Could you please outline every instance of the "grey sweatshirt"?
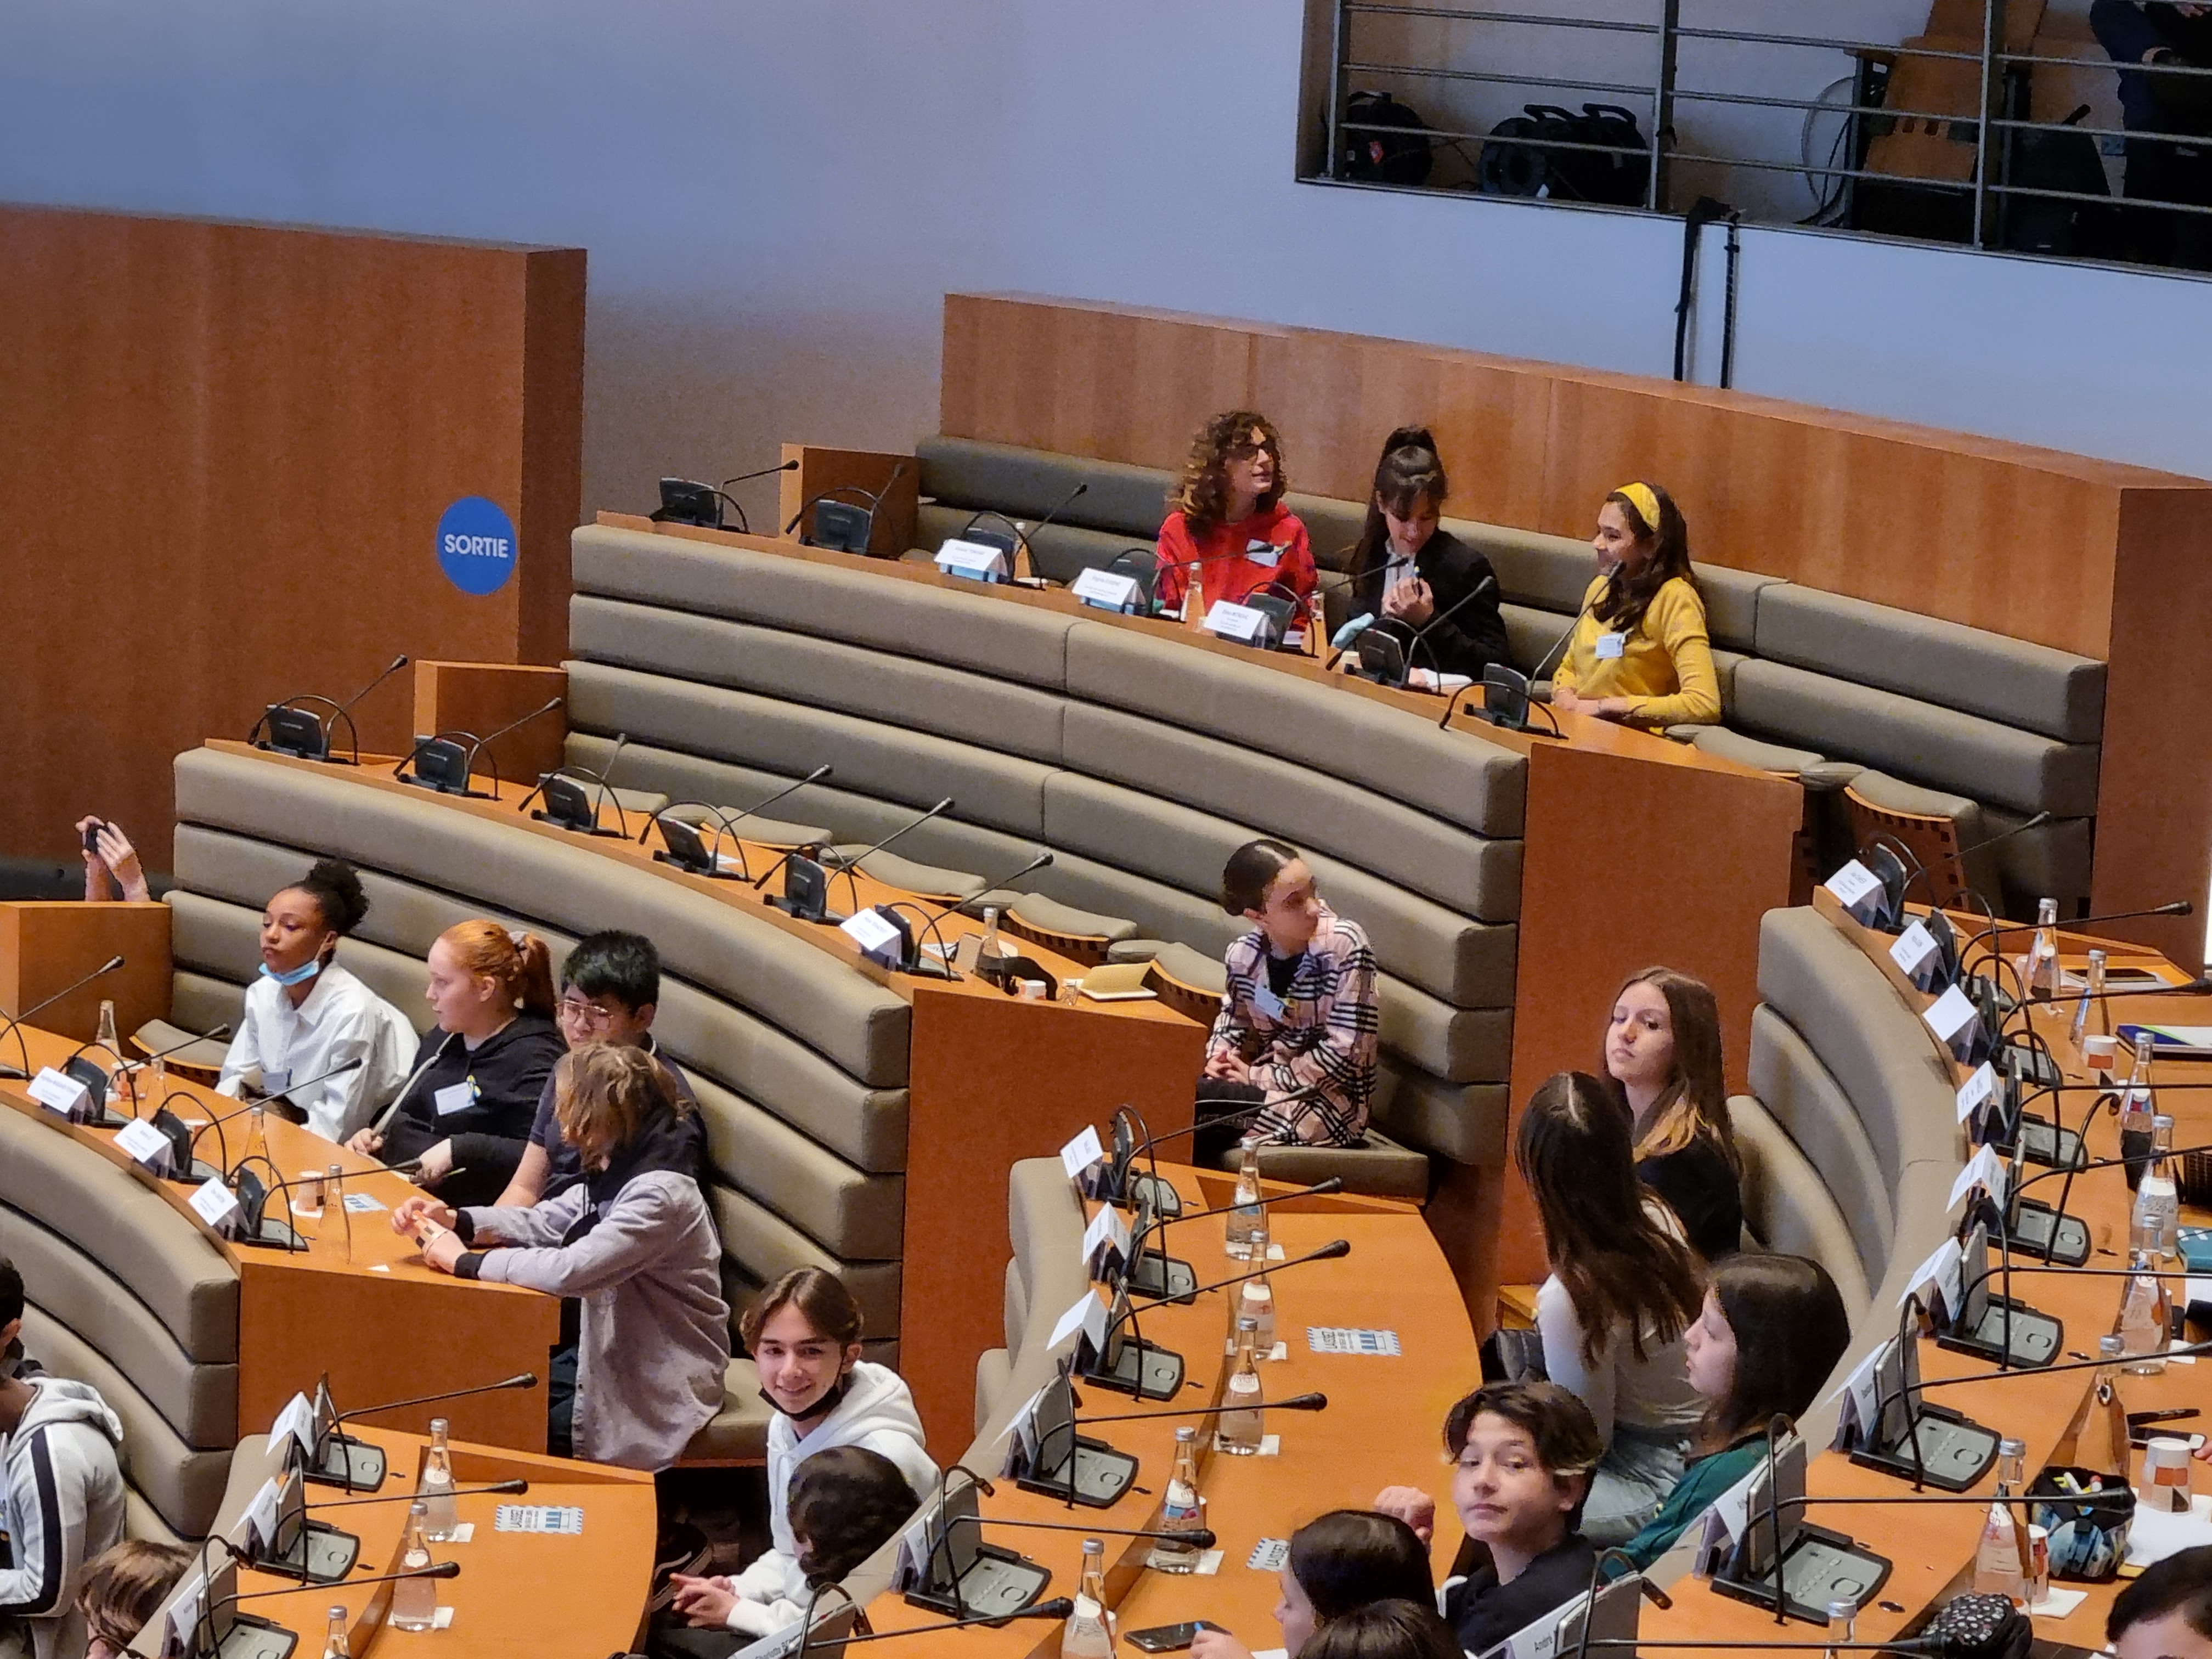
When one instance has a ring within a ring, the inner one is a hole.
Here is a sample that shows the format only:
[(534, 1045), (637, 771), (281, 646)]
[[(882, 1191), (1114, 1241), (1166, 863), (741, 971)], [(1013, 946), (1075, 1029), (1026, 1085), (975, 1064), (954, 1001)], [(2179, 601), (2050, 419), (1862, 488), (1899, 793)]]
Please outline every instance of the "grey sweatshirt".
[(123, 1538), (125, 1501), (117, 1455), (123, 1426), (94, 1388), (82, 1382), (39, 1376), (29, 1379), (37, 1391), (15, 1431), (0, 1446), (0, 1466), (4, 1466), (4, 1491), (0, 1491), (0, 1529), (7, 1535), (7, 1559), (0, 1566), (0, 1649), (15, 1635), (40, 1659), (71, 1659), (85, 1651), (88, 1634), (76, 1601), (88, 1561)]
[(459, 1212), (457, 1230), (473, 1248), (495, 1243), (513, 1246), (463, 1256), (459, 1274), (582, 1300), (573, 1441), (579, 1457), (647, 1471), (666, 1468), (721, 1407), (729, 1354), (728, 1309), (720, 1294), (718, 1244), (703, 1197), (690, 1176), (651, 1168), (634, 1176), (601, 1204), (589, 1230), (563, 1243), (595, 1209), (589, 1186), (577, 1184), (529, 1208), (475, 1207)]

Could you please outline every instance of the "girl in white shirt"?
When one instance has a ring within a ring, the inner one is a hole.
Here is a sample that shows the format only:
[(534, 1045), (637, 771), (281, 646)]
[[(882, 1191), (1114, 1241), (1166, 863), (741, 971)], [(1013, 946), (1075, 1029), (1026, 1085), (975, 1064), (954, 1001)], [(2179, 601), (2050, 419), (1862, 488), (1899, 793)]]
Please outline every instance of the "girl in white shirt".
[(1687, 1382), (1683, 1338), (1703, 1305), (1702, 1271), (1671, 1211), (1637, 1181), (1630, 1114), (1595, 1078), (1577, 1072), (1555, 1075), (1537, 1089), (1518, 1127), (1516, 1164), (1536, 1200), (1544, 1227), (1550, 1275), (1539, 1289), (1536, 1319), (1547, 1377), (1577, 1395), (1589, 1409), (1607, 1449), (1593, 1476), (1581, 1530), (1599, 1548), (1626, 1542), (1656, 1512), (1684, 1472), (1686, 1443), (1702, 1418), (1705, 1403)]
[[(386, 1103), (404, 1079), (416, 1037), (406, 1017), (334, 960), (340, 941), (355, 931), (369, 906), (356, 872), (342, 861), (325, 859), (267, 902), (260, 927), (260, 975), (248, 989), (238, 1031), (225, 1060), (217, 1088), (223, 1094), (242, 1098), (250, 1082), (262, 1096), (283, 1096), (304, 1113), (308, 1127), (334, 1141), (343, 1141)], [(356, 1058), (362, 1062), (356, 1070), (324, 1079), (331, 1069)]]

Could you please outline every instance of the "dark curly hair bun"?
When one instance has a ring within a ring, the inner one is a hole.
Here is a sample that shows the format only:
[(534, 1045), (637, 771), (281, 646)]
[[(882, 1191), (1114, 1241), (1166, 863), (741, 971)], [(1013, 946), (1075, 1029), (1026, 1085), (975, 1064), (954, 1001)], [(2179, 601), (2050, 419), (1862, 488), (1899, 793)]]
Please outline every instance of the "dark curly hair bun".
[(356, 871), (343, 860), (325, 859), (317, 861), (295, 887), (314, 897), (328, 927), (341, 936), (350, 935), (367, 915), (370, 904)]

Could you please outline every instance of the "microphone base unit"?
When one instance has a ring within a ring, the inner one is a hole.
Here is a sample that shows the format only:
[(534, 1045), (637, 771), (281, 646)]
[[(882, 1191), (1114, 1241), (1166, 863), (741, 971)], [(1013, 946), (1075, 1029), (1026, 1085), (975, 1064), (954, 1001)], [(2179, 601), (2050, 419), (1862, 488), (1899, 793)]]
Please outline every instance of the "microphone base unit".
[(907, 1605), (959, 1619), (1002, 1614), (1007, 1620), (1036, 1601), (1051, 1581), (1050, 1569), (1002, 1547), (982, 1542), (965, 1571), (951, 1581), (932, 1580), (905, 1594)]
[(281, 1553), (273, 1552), (254, 1558), (250, 1564), (256, 1569), (307, 1583), (325, 1584), (339, 1583), (353, 1571), (361, 1553), (360, 1537), (309, 1518), (300, 1528), (289, 1550)]
[(218, 1640), (195, 1633), (192, 1646), (193, 1659), (289, 1659), (300, 1639), (296, 1632), (257, 1615), (233, 1613), (228, 1628)]
[(227, 1172), (217, 1167), (195, 1158), (188, 1172), (177, 1172), (173, 1170), (163, 1175), (163, 1179), (179, 1184), (197, 1187), (203, 1186), (210, 1180), (223, 1181)]
[(1188, 1303), (1194, 1300), (1199, 1282), (1195, 1268), (1190, 1262), (1148, 1251), (1141, 1251), (1127, 1267), (1127, 1287), (1130, 1293), (1155, 1300)]
[[(2001, 1435), (1948, 1407), (1922, 1404), (1912, 1419), (1912, 1427), (1893, 1443), (1850, 1452), (1852, 1462), (1954, 1493), (1966, 1492), (1979, 1482), (1996, 1462)], [(1919, 1460), (1914, 1458), (1914, 1439), (1917, 1434)]]
[(1016, 1482), (1024, 1490), (1093, 1508), (1109, 1508), (1126, 1494), (1135, 1480), (1139, 1460), (1097, 1440), (1077, 1436), (1071, 1452), (1049, 1469), (1036, 1468)]
[(2002, 1141), (1994, 1137), (1988, 1144), (2002, 1156), (2011, 1157), (2016, 1141), (2018, 1152), (2026, 1163), (2043, 1168), (2081, 1170), (2089, 1161), (2077, 1132), (2057, 1126), (2039, 1117), (2028, 1116), (2019, 1126), (2013, 1139)]
[(2063, 1326), (2060, 1319), (2036, 1311), (2017, 1299), (1993, 1295), (1974, 1329), (1937, 1334), (1938, 1346), (1997, 1363), (2008, 1369), (2038, 1369), (2052, 1364), (2063, 1345)]
[(628, 839), (621, 832), (592, 824), (586, 825), (541, 810), (533, 810), (530, 816), (533, 822), (546, 823), (575, 834), (598, 838)]
[(1084, 1370), (1082, 1380), (1100, 1388), (1143, 1400), (1170, 1401), (1182, 1390), (1186, 1372), (1183, 1356), (1139, 1339), (1124, 1337), (1114, 1368)]
[[(1825, 1627), (1828, 1621), (1827, 1605), (1832, 1601), (1848, 1599), (1859, 1607), (1867, 1605), (1886, 1583), (1893, 1566), (1887, 1559), (1856, 1547), (1845, 1534), (1802, 1522), (1777, 1569), (1753, 1579), (1734, 1575), (1726, 1565), (1716, 1571), (1711, 1582), (1717, 1593), (1771, 1612), (1776, 1608), (1778, 1577), (1784, 1615), (1790, 1619)], [(1765, 1523), (1756, 1518), (1747, 1524), (1754, 1529)]]
[(769, 906), (792, 916), (795, 920), (821, 925), (835, 927), (841, 926), (848, 918), (831, 909), (811, 907), (787, 896), (768, 896), (765, 901)]
[(414, 773), (401, 773), (397, 779), (402, 783), (457, 799), (496, 799), (492, 792), (455, 786), (440, 779), (425, 777)]
[(708, 879), (733, 881), (744, 879), (738, 873), (709, 867), (677, 858), (665, 851), (657, 850), (652, 854), (653, 862), (669, 865), (684, 873)]
[(242, 1232), (233, 1241), (244, 1246), (279, 1249), (293, 1253), (304, 1252), (307, 1247), (306, 1239), (287, 1223), (275, 1217), (264, 1214), (258, 1228), (250, 1232)]
[(386, 1459), (384, 1449), (342, 1433), (326, 1436), (304, 1471), (306, 1480), (319, 1485), (336, 1486), (349, 1491), (374, 1493), (380, 1487), (386, 1475)]
[(2079, 1268), (2086, 1264), (2092, 1249), (2088, 1231), (2081, 1218), (2058, 1212), (2038, 1200), (2023, 1198), (2018, 1201), (2008, 1229), (2007, 1246), (2009, 1255), (2031, 1256), (2039, 1264), (2046, 1260), (2054, 1265)]
[(1164, 1178), (1140, 1173), (1131, 1176), (1127, 1181), (1126, 1203), (1130, 1206), (1148, 1203), (1154, 1216), (1163, 1219), (1172, 1219), (1179, 1217), (1182, 1210), (1182, 1203), (1179, 1194), (1173, 1185)]

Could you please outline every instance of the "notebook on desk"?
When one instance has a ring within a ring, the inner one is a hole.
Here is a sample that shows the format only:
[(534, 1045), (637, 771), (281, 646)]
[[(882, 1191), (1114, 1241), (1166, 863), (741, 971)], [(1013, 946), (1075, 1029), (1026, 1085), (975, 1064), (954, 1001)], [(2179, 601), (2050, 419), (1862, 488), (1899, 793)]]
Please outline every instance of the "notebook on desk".
[(1101, 964), (1086, 969), (1083, 976), (1081, 994), (1085, 999), (1104, 1002), (1156, 999), (1158, 994), (1146, 986), (1152, 964), (1148, 962)]

